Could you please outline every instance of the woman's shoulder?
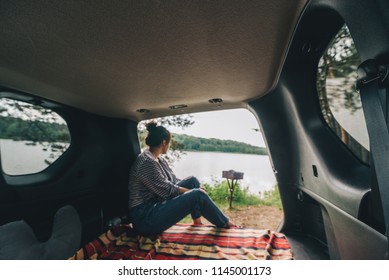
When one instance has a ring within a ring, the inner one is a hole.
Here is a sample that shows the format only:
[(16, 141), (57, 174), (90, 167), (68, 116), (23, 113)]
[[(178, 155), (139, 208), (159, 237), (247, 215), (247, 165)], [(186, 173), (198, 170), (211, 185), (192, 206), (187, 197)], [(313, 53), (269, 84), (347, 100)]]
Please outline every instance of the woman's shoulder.
[(150, 154), (144, 151), (145, 152), (140, 153), (137, 158), (133, 164), (131, 168), (131, 173), (134, 175), (144, 171), (140, 171), (142, 170), (149, 169), (153, 169), (155, 164), (155, 162)]
[(139, 155), (136, 161), (139, 164), (147, 163), (146, 164), (154, 163), (155, 161), (152, 154), (149, 150), (145, 150), (140, 154)]
[(146, 149), (148, 150), (144, 150), (141, 154), (142, 157), (146, 160), (154, 160), (154, 156), (153, 155), (150, 151), (151, 150)]

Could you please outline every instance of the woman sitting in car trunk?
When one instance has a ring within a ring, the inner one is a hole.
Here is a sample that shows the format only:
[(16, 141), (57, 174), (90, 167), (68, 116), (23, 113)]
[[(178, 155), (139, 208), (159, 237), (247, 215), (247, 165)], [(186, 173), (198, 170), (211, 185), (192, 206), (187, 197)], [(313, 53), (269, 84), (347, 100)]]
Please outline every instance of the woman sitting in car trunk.
[(167, 153), (171, 139), (171, 134), (164, 126), (157, 126), (156, 122), (151, 122), (146, 125), (148, 133), (146, 140), (146, 144), (150, 147), (139, 155), (132, 167), (130, 172), (129, 187), (129, 211), (133, 224), (134, 228), (139, 234), (148, 235), (158, 234), (175, 224), (187, 215), (191, 214), (194, 224), (201, 224), (201, 215), (217, 227), (224, 228), (236, 227), (222, 212), (211, 199), (195, 177), (190, 177), (183, 180), (178, 179), (168, 165), (168, 163), (160, 156)]

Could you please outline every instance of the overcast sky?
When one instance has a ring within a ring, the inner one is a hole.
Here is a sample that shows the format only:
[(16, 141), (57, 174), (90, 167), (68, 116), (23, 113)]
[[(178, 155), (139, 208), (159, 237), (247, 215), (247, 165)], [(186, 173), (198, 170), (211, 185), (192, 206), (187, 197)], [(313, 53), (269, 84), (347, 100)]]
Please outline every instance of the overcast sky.
[(265, 145), (256, 119), (252, 113), (245, 109), (235, 109), (231, 110), (226, 110), (192, 114), (195, 124), (185, 129), (171, 127), (169, 130), (174, 133), (183, 134), (206, 138), (213, 138), (233, 140), (246, 143), (257, 146), (265, 147)]

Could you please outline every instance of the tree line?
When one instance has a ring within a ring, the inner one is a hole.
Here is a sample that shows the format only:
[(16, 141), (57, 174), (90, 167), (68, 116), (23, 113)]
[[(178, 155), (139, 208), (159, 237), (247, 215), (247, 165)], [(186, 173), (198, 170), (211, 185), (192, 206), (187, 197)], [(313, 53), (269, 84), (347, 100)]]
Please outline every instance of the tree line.
[(215, 152), (238, 153), (250, 154), (267, 155), (267, 149), (263, 147), (258, 147), (248, 144), (236, 141), (230, 140), (224, 140), (212, 138), (209, 139), (207, 138), (196, 137), (183, 134), (173, 134), (173, 141), (175, 142), (179, 149), (186, 151), (198, 151)]
[[(172, 133), (172, 139), (170, 147), (173, 152), (178, 151), (195, 151), (214, 152), (237, 153), (249, 154), (266, 155), (268, 154), (267, 149), (263, 147), (259, 147), (244, 143), (236, 141), (230, 140), (224, 140), (212, 138), (204, 138), (192, 136), (184, 134), (178, 134)], [(147, 133), (144, 128), (143, 130), (138, 130), (138, 134), (140, 142), (142, 148), (146, 148), (145, 139)]]
[(0, 138), (5, 139), (20, 140), (36, 142), (70, 142), (70, 135), (67, 126), (64, 124), (53, 123), (38, 121), (33, 121), (23, 120), (19, 118), (5, 117), (0, 117)]
[[(70, 142), (70, 135), (67, 126), (64, 124), (53, 123), (38, 121), (29, 121), (18, 118), (6, 117), (0, 117), (0, 138), (5, 139), (20, 140), (36, 142)], [(263, 147), (258, 147), (237, 141), (227, 140), (202, 138), (183, 134), (173, 134), (172, 147), (173, 150), (192, 151), (219, 152), (267, 155), (267, 149)], [(141, 143), (143, 146), (144, 144), (145, 132), (139, 134)]]

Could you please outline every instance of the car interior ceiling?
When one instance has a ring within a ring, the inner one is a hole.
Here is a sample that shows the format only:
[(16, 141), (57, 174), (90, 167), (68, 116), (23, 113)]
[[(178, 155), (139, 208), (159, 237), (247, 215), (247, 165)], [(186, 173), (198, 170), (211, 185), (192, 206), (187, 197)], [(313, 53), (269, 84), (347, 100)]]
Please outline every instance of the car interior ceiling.
[[(157, 4), (152, 1), (95, 1), (93, 5), (87, 1), (46, 2), (37, 10), (33, 1), (1, 1), (0, 18), (0, 97), (24, 101), (54, 110), (65, 120), (71, 135), (70, 146), (60, 158), (40, 173), (15, 176), (3, 173), (0, 177), (0, 225), (23, 219), (31, 226), (40, 242), (50, 239), (54, 214), (65, 205), (73, 205), (79, 214), (82, 228), (81, 245), (92, 240), (105, 230), (111, 218), (127, 216), (128, 178), (131, 165), (141, 150), (137, 133), (138, 121), (183, 113), (168, 106), (185, 104), (187, 113), (246, 107), (256, 116), (264, 136), (279, 187), (284, 215), (279, 231), (285, 233), (292, 246), (296, 259), (385, 259), (388, 254), (385, 224), (373, 163), (363, 163), (343, 144), (323, 119), (317, 93), (317, 69), (320, 58), (343, 25), (348, 26), (362, 61), (373, 57), (387, 63), (389, 59), (389, 2), (382, 0), (245, 1), (204, 1), (198, 2), (177, 0)], [(213, 98), (222, 98), (223, 104), (216, 105), (208, 101)]]

